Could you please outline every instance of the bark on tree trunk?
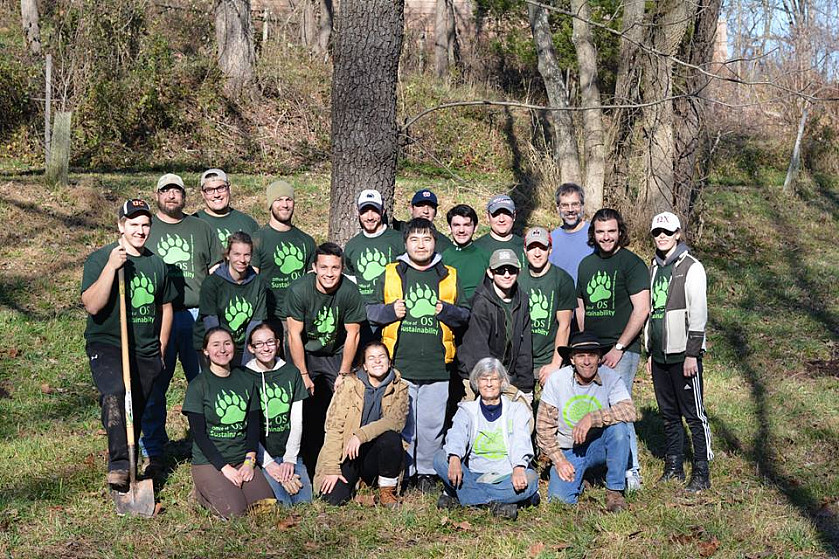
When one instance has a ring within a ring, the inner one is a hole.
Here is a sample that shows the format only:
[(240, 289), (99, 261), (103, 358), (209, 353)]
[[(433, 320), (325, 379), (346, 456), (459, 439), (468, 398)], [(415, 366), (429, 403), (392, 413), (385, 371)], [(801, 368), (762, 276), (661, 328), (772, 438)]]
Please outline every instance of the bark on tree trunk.
[(41, 51), (41, 47), (39, 25), (39, 14), (36, 0), (21, 0), (21, 20), (23, 29), (30, 51), (34, 55), (39, 55)]
[[(550, 106), (555, 107), (568, 107), (569, 103), (564, 80), (556, 55), (552, 39), (547, 10), (542, 7), (528, 4), (528, 14), (535, 47), (537, 52), (538, 70), (544, 82)], [(554, 157), (559, 168), (561, 181), (582, 183), (582, 176), (580, 162), (576, 141), (576, 134), (571, 112), (562, 110), (549, 112), (553, 130)]]
[(805, 104), (799, 123), (798, 130), (786, 177), (784, 183), (783, 188), (784, 192), (788, 192), (798, 173), (800, 166), (800, 148), (803, 137), (808, 116), (808, 108)]
[(315, 4), (318, 0), (305, 0), (303, 4), (301, 12), (300, 33), (300, 40), (301, 44), (311, 49), (317, 48), (317, 31), (318, 23), (315, 16), (316, 10)]
[(580, 76), (580, 92), (581, 106), (587, 109), (582, 114), (583, 121), (585, 180), (583, 187), (589, 207), (600, 208), (603, 202), (603, 188), (605, 173), (605, 153), (603, 120), (597, 73), (597, 56), (593, 41), (589, 22), (591, 15), (588, 0), (571, 0), (572, 11), (580, 17), (573, 18), (573, 41), (576, 51)]
[(404, 0), (342, 0), (337, 19), (332, 95), (332, 165), (329, 234), (330, 240), (343, 244), (357, 232), (356, 196), (362, 189), (373, 188), (382, 193), (386, 209), (392, 209), (398, 150), (398, 129), (396, 121), (396, 90), (399, 61), (403, 38)]
[[(683, 223), (686, 230), (690, 222), (692, 205), (701, 186), (705, 172), (701, 164), (705, 159), (706, 144), (704, 140), (704, 133), (707, 108), (705, 97), (711, 79), (707, 75), (693, 69), (686, 69), (686, 74), (684, 87), (686, 92), (697, 96), (677, 100), (674, 104), (675, 118), (675, 134), (676, 150), (674, 162), (674, 184), (673, 188), (675, 212), (684, 218)], [(696, 5), (693, 20), (692, 40), (680, 58), (694, 65), (705, 68), (709, 67), (713, 60), (718, 20), (721, 7), (721, 0), (704, 0)]]
[(317, 54), (324, 54), (328, 52), (333, 30), (333, 4), (332, 0), (320, 0), (320, 8), (318, 28)]
[(250, 9), (250, 0), (217, 0), (215, 6), (215, 27), (220, 69), (227, 79), (227, 83), (225, 89), (228, 94), (237, 94), (248, 85), (253, 76), (253, 68), (255, 60)]

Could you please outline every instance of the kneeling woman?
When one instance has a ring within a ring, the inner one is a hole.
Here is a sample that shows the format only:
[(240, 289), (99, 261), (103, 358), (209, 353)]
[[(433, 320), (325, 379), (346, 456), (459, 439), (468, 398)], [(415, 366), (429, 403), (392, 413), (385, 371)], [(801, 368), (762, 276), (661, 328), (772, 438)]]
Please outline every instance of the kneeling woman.
[(274, 498), (270, 487), (255, 463), (260, 430), (258, 391), (252, 378), (240, 369), (231, 369), (230, 365), (234, 352), (234, 344), (230, 332), (220, 327), (208, 329), (204, 337), (203, 352), (209, 363), (209, 367), (188, 384), (182, 412), (187, 417), (194, 440), (192, 474), (199, 503), (226, 518), (244, 514), (250, 505), (261, 500)]
[(325, 427), (325, 441), (318, 458), (314, 485), (319, 489), (323, 499), (332, 505), (342, 505), (350, 499), (359, 477), (371, 486), (377, 482), (379, 489), (379, 504), (391, 507), (398, 506), (397, 488), (398, 478), (403, 466), (404, 448), (400, 434), (405, 424), (408, 408), (408, 388), (398, 372), (390, 366), (390, 358), (387, 348), (379, 341), (373, 341), (364, 346), (362, 367), (353, 375), (347, 375), (336, 387), (327, 415)]
[(309, 394), (297, 367), (277, 357), (279, 339), (273, 327), (267, 323), (262, 323), (250, 332), (247, 343), (248, 351), (256, 357), (246, 364), (246, 370), (252, 375), (260, 391), (261, 422), (262, 429), (258, 457), (265, 477), (271, 486), (277, 500), (285, 506), (290, 506), (311, 501), (312, 495), (311, 483), (306, 469), (299, 454), (302, 431), (302, 402)]
[(510, 383), (506, 370), (498, 359), (487, 357), (477, 362), (470, 374), (470, 386), (480, 397), (473, 401), (459, 403), (443, 449), (435, 455), (434, 467), (444, 484), (444, 492), (438, 501), (438, 508), (448, 508), (458, 503), (465, 506), (489, 505), (494, 514), (507, 518), (516, 519), (519, 505), (538, 504), (538, 475), (529, 466), (533, 456), (530, 429), (531, 413), (526, 403), (513, 401), (501, 394)]

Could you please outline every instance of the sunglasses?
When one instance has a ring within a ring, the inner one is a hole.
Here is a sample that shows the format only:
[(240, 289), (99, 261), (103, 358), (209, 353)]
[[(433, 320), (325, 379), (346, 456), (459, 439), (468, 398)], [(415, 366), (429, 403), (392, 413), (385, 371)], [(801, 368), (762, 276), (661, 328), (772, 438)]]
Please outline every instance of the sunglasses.
[(674, 231), (671, 232), (661, 228), (656, 228), (658, 229), (653, 229), (651, 232), (652, 237), (657, 237), (661, 235), (662, 234), (666, 235), (667, 237), (671, 237), (675, 235), (676, 232)]
[(516, 275), (519, 273), (519, 269), (513, 266), (509, 265), (507, 266), (503, 266), (493, 270), (493, 273), (499, 275)]

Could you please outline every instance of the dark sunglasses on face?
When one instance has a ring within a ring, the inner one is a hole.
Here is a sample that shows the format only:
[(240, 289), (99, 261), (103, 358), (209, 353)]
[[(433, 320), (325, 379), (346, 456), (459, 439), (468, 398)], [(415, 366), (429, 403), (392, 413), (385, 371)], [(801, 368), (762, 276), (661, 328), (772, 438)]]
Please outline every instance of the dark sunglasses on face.
[(493, 270), (493, 273), (499, 275), (516, 275), (519, 273), (519, 269), (513, 266), (503, 266)]
[(675, 231), (671, 232), (661, 228), (658, 228), (651, 231), (652, 238), (653, 237), (657, 237), (663, 234), (671, 238), (674, 234), (675, 236)]

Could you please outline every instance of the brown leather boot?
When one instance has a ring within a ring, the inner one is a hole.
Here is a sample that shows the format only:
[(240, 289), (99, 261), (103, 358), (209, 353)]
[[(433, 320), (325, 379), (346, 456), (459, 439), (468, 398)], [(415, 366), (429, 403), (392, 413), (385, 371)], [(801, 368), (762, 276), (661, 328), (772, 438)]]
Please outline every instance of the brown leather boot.
[(387, 487), (380, 487), (378, 493), (378, 499), (379, 505), (389, 508), (397, 508), (400, 504), (400, 500), (396, 493), (396, 486), (389, 486)]
[(623, 492), (606, 489), (606, 510), (609, 512), (621, 512), (626, 508), (627, 504), (622, 493)]

